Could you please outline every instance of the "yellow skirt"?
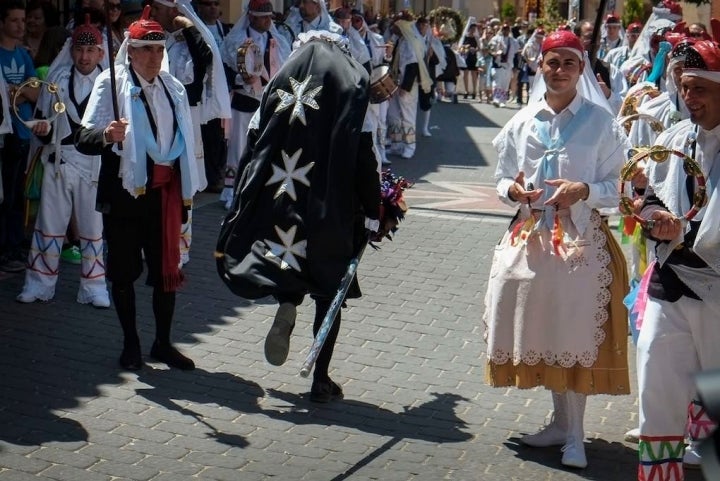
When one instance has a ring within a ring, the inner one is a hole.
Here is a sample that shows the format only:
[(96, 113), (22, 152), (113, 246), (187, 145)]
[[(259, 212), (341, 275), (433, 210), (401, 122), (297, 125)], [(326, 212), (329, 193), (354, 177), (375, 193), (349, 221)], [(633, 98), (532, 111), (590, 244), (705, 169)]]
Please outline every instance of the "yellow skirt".
[(608, 225), (603, 222), (601, 228), (607, 237), (606, 247), (611, 259), (608, 268), (612, 274), (612, 281), (609, 287), (611, 297), (608, 305), (609, 317), (602, 327), (606, 335), (604, 341), (599, 345), (597, 359), (591, 367), (586, 368), (576, 364), (568, 369), (555, 364), (549, 365), (542, 361), (533, 366), (521, 362), (515, 366), (511, 360), (502, 365), (487, 361), (485, 379), (488, 384), (495, 387), (513, 386), (524, 389), (542, 386), (557, 393), (569, 390), (584, 394), (603, 394), (622, 395), (630, 393), (630, 386), (627, 355), (628, 345), (628, 312), (622, 301), (630, 288), (625, 258)]

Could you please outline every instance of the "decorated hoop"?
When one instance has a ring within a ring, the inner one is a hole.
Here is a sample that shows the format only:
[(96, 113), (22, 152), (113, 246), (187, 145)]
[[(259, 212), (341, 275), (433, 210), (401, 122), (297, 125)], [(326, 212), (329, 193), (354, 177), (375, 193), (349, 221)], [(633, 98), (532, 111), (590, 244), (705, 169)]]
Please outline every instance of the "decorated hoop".
[(263, 64), (262, 52), (259, 46), (253, 43), (245, 43), (237, 49), (237, 71), (245, 81), (249, 81), (255, 77), (259, 77), (262, 72)]
[(683, 152), (656, 145), (651, 147), (644, 147), (633, 149), (634, 153), (627, 163), (621, 169), (619, 190), (620, 194), (619, 210), (622, 215), (631, 217), (639, 223), (645, 230), (652, 230), (655, 224), (653, 219), (644, 219), (634, 212), (634, 207), (632, 199), (626, 195), (625, 188), (626, 183), (630, 181), (637, 170), (637, 164), (642, 160), (649, 157), (653, 161), (660, 163), (667, 161), (670, 155), (679, 156), (683, 161), (683, 168), (687, 175), (694, 177), (697, 181), (698, 187), (693, 196), (693, 204), (688, 212), (682, 216), (687, 221), (692, 220), (707, 202), (706, 179), (697, 161)]
[[(17, 87), (13, 95), (12, 102), (13, 111), (16, 117), (22, 121), (24, 125), (31, 129), (37, 124), (44, 121), (51, 123), (57, 118), (57, 116), (65, 112), (66, 108), (60, 97), (57, 84), (42, 80), (33, 77), (28, 79)], [(44, 85), (50, 95), (51, 94), (54, 98), (53, 109), (54, 114), (49, 118), (43, 119), (23, 120), (19, 113), (17, 105), (17, 100), (23, 89), (27, 87), (34, 88), (39, 88)]]
[(658, 119), (648, 114), (635, 113), (623, 117), (618, 119), (618, 123), (619, 123), (625, 128), (626, 134), (629, 134), (633, 122), (637, 120), (643, 120), (647, 122), (655, 133), (658, 134), (665, 130), (663, 123)]
[(459, 41), (464, 28), (464, 24), (461, 16), (458, 11), (448, 7), (439, 7), (429, 12), (428, 19), (433, 28), (438, 31), (442, 39), (452, 44)]

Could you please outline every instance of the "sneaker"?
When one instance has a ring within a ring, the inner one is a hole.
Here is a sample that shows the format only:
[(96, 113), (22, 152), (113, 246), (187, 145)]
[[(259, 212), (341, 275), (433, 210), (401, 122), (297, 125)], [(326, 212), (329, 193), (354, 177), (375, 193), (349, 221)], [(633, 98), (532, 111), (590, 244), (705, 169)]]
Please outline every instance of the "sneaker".
[(90, 299), (90, 303), (93, 307), (101, 309), (105, 309), (110, 307), (110, 301), (108, 293), (99, 293), (93, 295)]
[(341, 387), (330, 379), (328, 378), (324, 380), (314, 380), (311, 388), (310, 399), (312, 402), (321, 403), (326, 403), (335, 399), (342, 399), (344, 396)]
[(82, 254), (78, 246), (73, 245), (61, 251), (60, 259), (64, 262), (77, 265), (81, 264), (82, 260)]
[(414, 154), (414, 150), (408, 147), (406, 148), (404, 148), (401, 154), (401, 158), (406, 159), (410, 159), (412, 158)]
[(424, 129), (422, 132), (422, 136), (425, 137), (432, 137), (432, 133), (428, 130), (430, 129)]
[(264, 346), (265, 356), (269, 363), (276, 366), (280, 366), (284, 364), (288, 356), (289, 350), (290, 336), (294, 327), (297, 314), (296, 305), (286, 302), (279, 305), (273, 324), (267, 335)]
[(638, 444), (639, 442), (639, 437), (640, 435), (639, 428), (633, 428), (625, 433), (624, 438), (625, 441), (631, 443)]
[(702, 461), (701, 456), (698, 449), (699, 445), (699, 441), (692, 441), (686, 446), (683, 458), (683, 464), (684, 468), (689, 469), (700, 469)]
[(41, 299), (35, 295), (24, 291), (23, 291), (16, 297), (16, 301), (22, 303), (27, 303), (27, 304), (35, 302)]

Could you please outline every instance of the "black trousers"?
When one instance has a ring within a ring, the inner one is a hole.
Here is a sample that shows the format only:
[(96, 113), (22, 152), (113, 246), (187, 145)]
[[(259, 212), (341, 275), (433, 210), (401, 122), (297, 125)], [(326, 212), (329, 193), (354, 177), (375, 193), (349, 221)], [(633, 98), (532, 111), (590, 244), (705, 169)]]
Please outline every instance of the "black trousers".
[(224, 135), (221, 119), (214, 119), (201, 126), (201, 133), (203, 144), (205, 168), (205, 172), (209, 187), (224, 185), (224, 174), (227, 158), (227, 146)]

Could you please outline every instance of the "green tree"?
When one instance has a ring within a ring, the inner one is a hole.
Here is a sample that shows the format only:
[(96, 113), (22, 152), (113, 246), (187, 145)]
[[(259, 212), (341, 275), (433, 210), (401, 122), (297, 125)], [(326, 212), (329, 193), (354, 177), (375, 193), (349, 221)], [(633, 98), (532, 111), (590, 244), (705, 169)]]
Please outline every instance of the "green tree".
[(556, 24), (560, 22), (564, 18), (559, 11), (558, 0), (547, 0), (545, 4), (544, 13), (543, 18), (549, 23)]
[(502, 6), (501, 11), (501, 16), (504, 20), (509, 22), (513, 22), (516, 16), (516, 12), (514, 4), (509, 2), (505, 2)]
[(632, 22), (639, 21), (644, 23), (645, 19), (645, 12), (644, 5), (642, 0), (626, 0), (624, 5), (623, 22), (626, 27)]

